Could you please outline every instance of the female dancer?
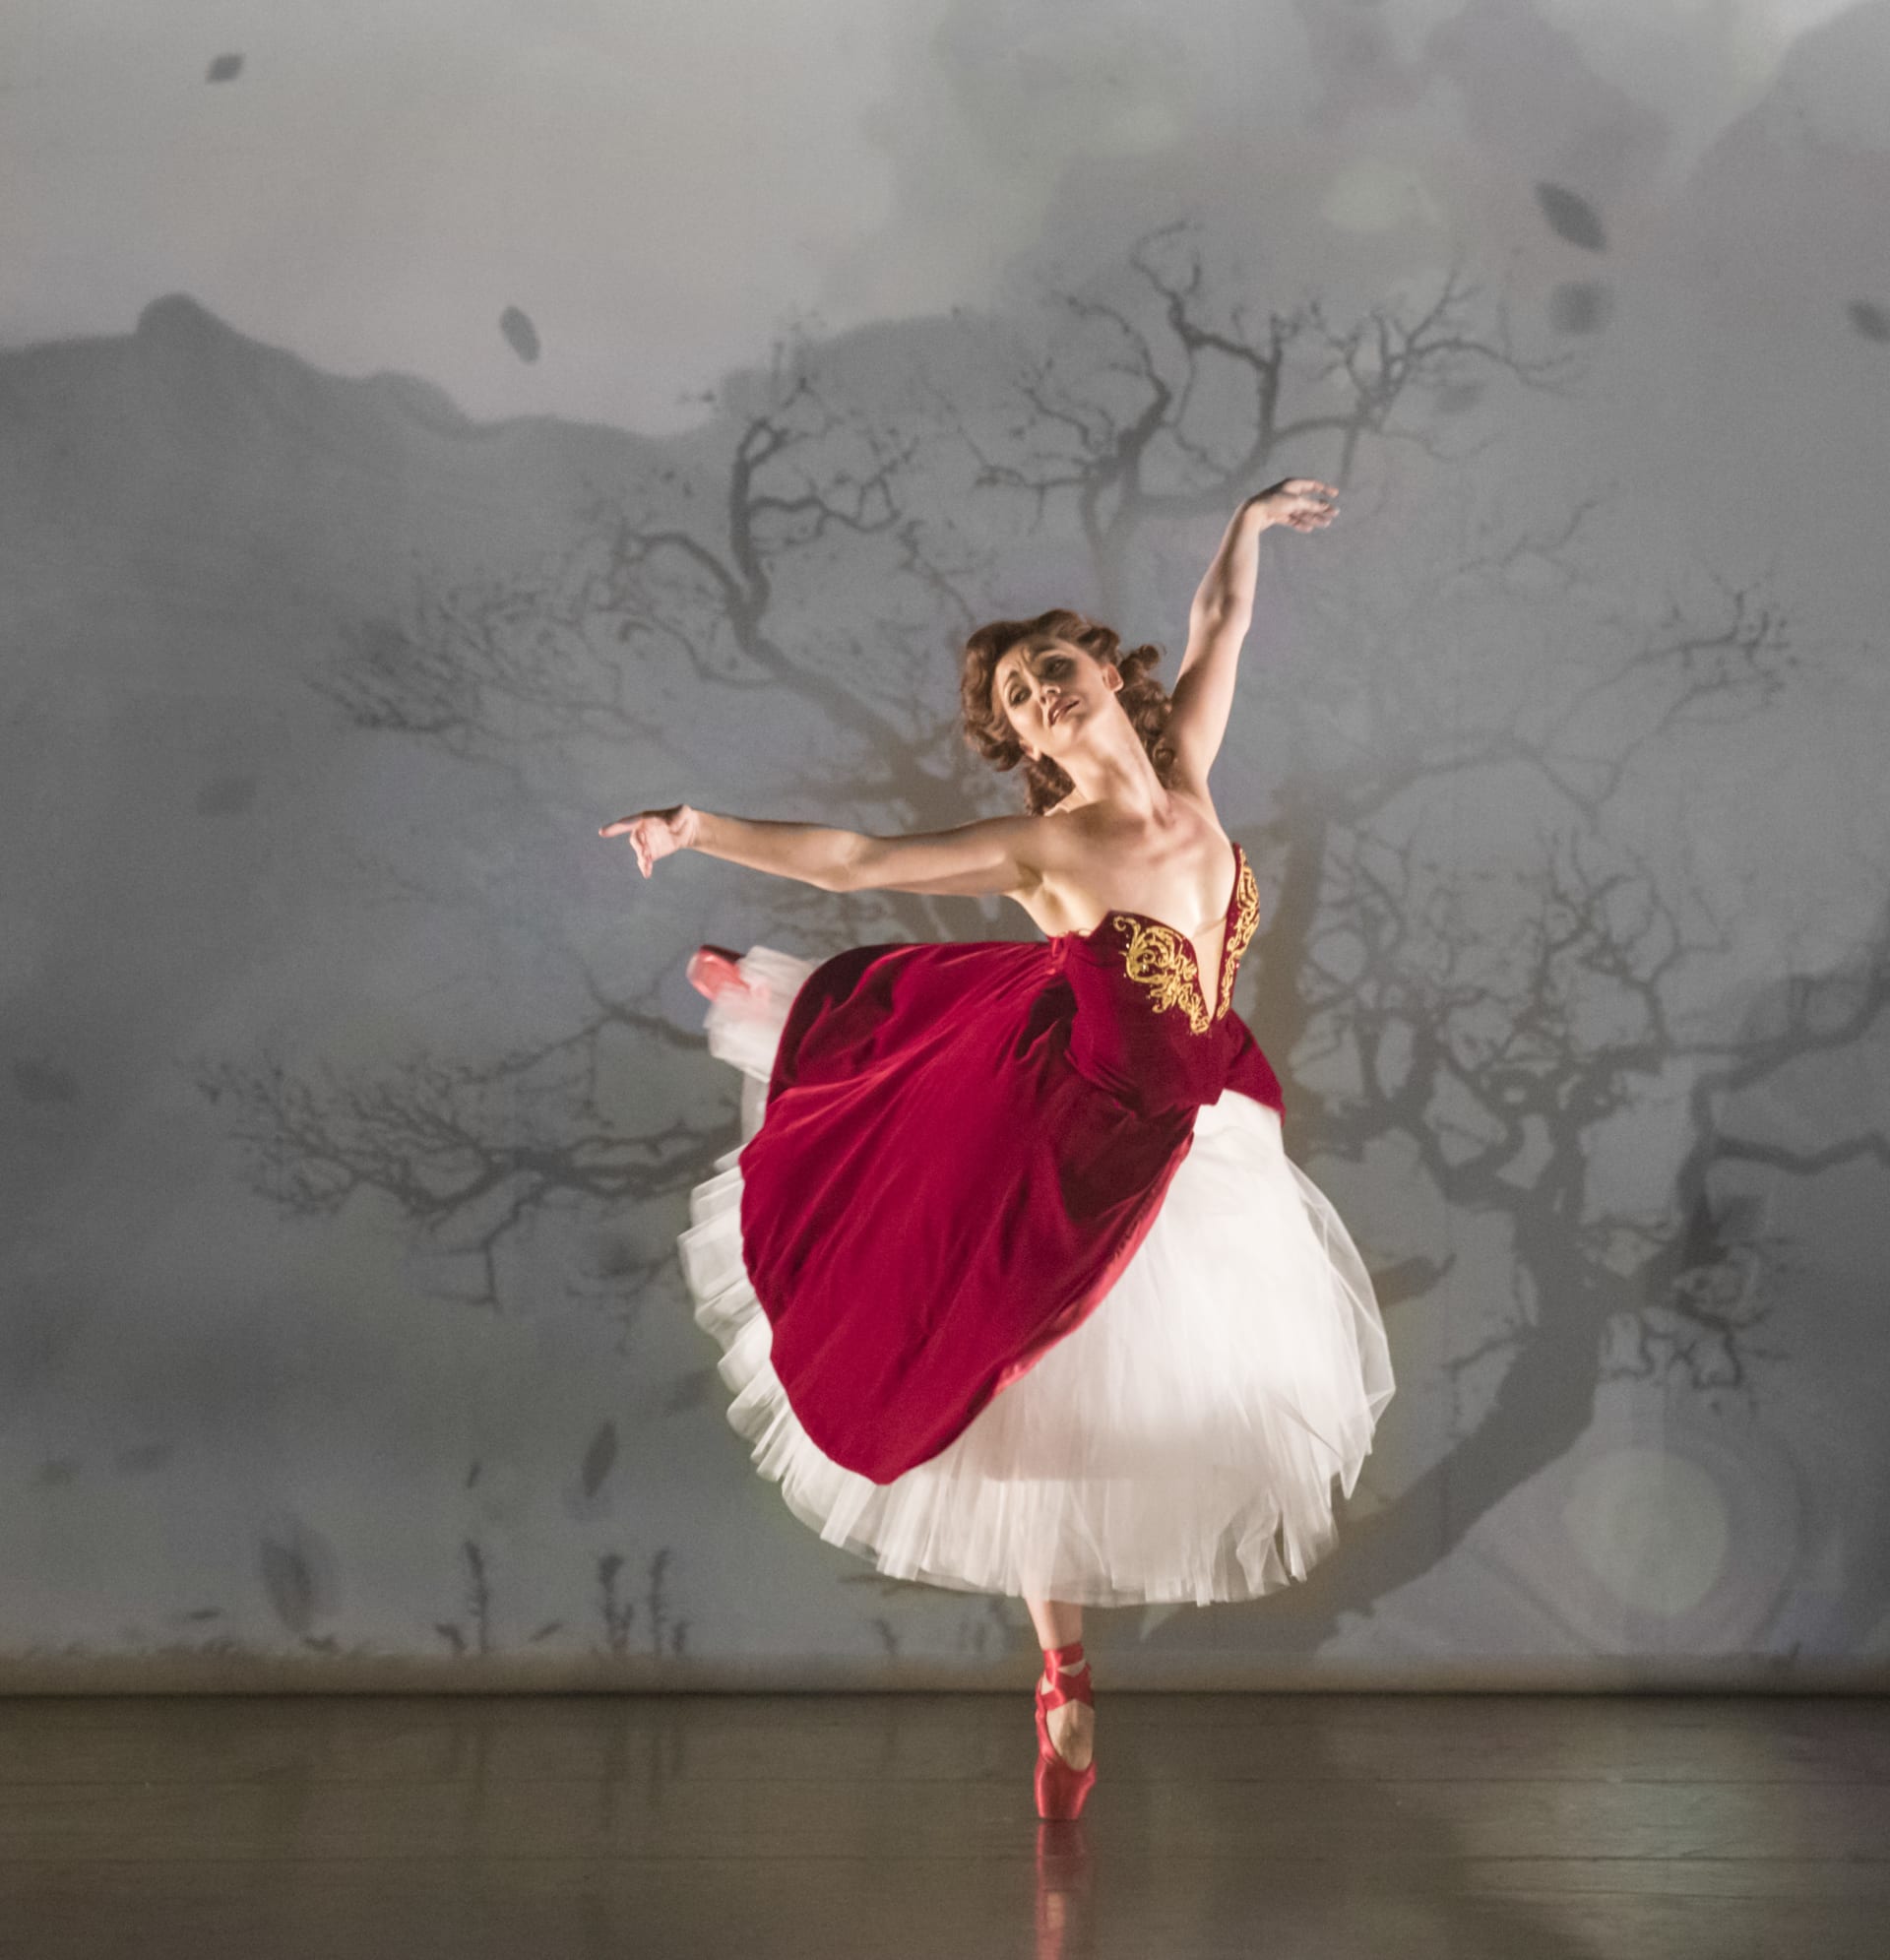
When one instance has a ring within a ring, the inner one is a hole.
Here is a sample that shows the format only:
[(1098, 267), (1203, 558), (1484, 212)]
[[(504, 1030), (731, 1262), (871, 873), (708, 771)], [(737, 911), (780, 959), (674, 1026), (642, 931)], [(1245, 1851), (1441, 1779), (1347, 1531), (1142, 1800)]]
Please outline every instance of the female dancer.
[(745, 1075), (740, 1141), (694, 1191), (681, 1252), (698, 1322), (718, 1340), (731, 1422), (801, 1520), (891, 1575), (1024, 1598), (1047, 1660), (1036, 1705), (1039, 1814), (1075, 1817), (1094, 1781), (1094, 1698), (1081, 1642), (1083, 1606), (1253, 1598), (1303, 1575), (1333, 1543), (1333, 1482), (1349, 1496), (1394, 1383), (1371, 1281), (1334, 1209), (1283, 1151), (1279, 1082), (1230, 998), (1260, 910), (1253, 870), (1218, 822), (1207, 781), (1228, 721), (1266, 529), (1321, 530), (1338, 509), (1330, 485), (1292, 477), (1240, 505), (1200, 587), (1172, 698), (1147, 672), (1161, 656), (1066, 609), (980, 627), (962, 650), (966, 739), (1000, 771), (1026, 764), (1027, 813), (903, 838), (716, 814), (682, 804), (606, 824), (601, 836), (630, 838), (642, 873), (684, 848), (822, 888), (1010, 896), (1045, 933), (1043, 941), (862, 945), (814, 965), (770, 948), (698, 950), (689, 977), (709, 998), (708, 1045)]

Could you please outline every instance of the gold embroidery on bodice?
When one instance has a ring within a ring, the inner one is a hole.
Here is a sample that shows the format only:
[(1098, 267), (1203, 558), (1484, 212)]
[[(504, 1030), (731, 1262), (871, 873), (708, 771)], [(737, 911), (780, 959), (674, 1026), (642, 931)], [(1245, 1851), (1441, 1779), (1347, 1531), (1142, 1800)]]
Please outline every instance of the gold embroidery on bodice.
[(1171, 926), (1134, 915), (1116, 914), (1117, 927), (1128, 936), (1123, 960), (1127, 976), (1148, 990), (1153, 1011), (1160, 1013), (1176, 1006), (1183, 1009), (1193, 1034), (1204, 1034), (1229, 1010), (1232, 977), (1258, 923), (1258, 886), (1243, 853), (1226, 932), (1215, 1008), (1208, 1009), (1191, 943)]
[(1228, 928), (1224, 964), (1224, 979), (1217, 1013), (1225, 1013), (1228, 1005), (1230, 983), (1239, 963), (1256, 930), (1259, 911), (1257, 884), (1244, 853), (1240, 853), (1240, 870), (1235, 892), (1234, 915)]
[(1206, 1033), (1211, 1021), (1200, 990), (1196, 963), (1182, 935), (1166, 925), (1118, 914), (1117, 927), (1130, 936), (1123, 958), (1128, 977), (1148, 989), (1155, 1013), (1176, 1006), (1183, 1008), (1194, 1034)]

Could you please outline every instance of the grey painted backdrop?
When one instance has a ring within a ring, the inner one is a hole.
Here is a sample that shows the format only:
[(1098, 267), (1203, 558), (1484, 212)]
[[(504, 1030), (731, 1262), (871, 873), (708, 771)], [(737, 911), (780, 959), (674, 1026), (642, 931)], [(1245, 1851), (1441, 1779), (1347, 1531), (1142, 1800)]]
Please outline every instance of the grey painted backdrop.
[(19, 14), (9, 173), (0, 402), (4, 1321), (0, 1323), (0, 1654), (10, 1666), (326, 1658), (340, 1682), (386, 1659), (628, 1679), (985, 1677), (1032, 1642), (1020, 1605), (889, 1582), (806, 1533), (749, 1469), (672, 1256), (686, 1190), (734, 1136), (735, 1080), (706, 1053), (683, 961), (703, 939), (817, 955), (868, 939), (1031, 935), (1014, 909), (879, 893), (835, 898), (688, 856), (644, 883), (595, 826), (668, 800), (895, 832), (1014, 807), (956, 732), (955, 643), (990, 612), (1071, 601), (1178, 650), (1188, 595), (1234, 500), (1290, 473), (1342, 483), (1347, 516), (1318, 538), (1273, 535), (1216, 798), (1263, 875), (1263, 922), (1236, 999), (1288, 1083), (1290, 1148), (1341, 1204), (1380, 1278), (1400, 1384), (1333, 1557), (1307, 1585), (1249, 1607), (1097, 1614), (1115, 1677), (1508, 1678), (1879, 1677), (1890, 1634), (1882, 1300), (1890, 1217), (1884, 503), (1890, 457), (1890, 6), (939, 5), (810, 10), (788, 38), (757, 0), (640, 25), (637, 9), (323, 9), (321, 33), (251, 6), (182, 6), (133, 32), (92, 7)]

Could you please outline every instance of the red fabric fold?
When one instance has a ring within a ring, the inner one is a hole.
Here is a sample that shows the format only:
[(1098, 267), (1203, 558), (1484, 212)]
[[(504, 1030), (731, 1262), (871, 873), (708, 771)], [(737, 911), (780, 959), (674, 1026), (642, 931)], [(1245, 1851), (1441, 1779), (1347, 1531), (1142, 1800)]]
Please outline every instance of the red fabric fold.
[(1094, 931), (1038, 943), (986, 942), (856, 947), (818, 966), (792, 1001), (776, 1056), (763, 1125), (740, 1154), (743, 1262), (772, 1329), (774, 1369), (808, 1437), (833, 1461), (883, 1485), (946, 1447), (993, 1397), (1095, 1310), (1146, 1236), (1191, 1142), (1195, 1109), (1228, 1091), (1280, 1107), (1278, 1078), (1228, 999), (1241, 951), (1253, 931), (1253, 879), (1239, 853), (1216, 1010), (1191, 975), (1192, 948), (1161, 922), (1112, 912)]

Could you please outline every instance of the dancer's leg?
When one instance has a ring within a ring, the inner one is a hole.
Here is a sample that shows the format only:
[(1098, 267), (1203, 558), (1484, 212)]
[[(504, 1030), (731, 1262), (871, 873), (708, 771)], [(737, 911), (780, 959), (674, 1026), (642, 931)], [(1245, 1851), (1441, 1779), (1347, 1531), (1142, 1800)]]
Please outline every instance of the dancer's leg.
[[(1092, 1759), (1094, 1736), (1094, 1712), (1088, 1705), (1072, 1700), (1050, 1711), (1047, 1720), (1052, 1743), (1073, 1769), (1084, 1770)], [(1082, 1639), (1083, 1610), (1081, 1604), (1026, 1598), (1026, 1603), (1041, 1649), (1047, 1652)], [(1086, 1657), (1076, 1672), (1086, 1670), (1090, 1666)], [(1049, 1686), (1047, 1666), (1042, 1679)]]
[(1027, 1599), (1025, 1603), (1036, 1629), (1040, 1649), (1047, 1651), (1082, 1639), (1083, 1607), (1078, 1604), (1047, 1600)]

